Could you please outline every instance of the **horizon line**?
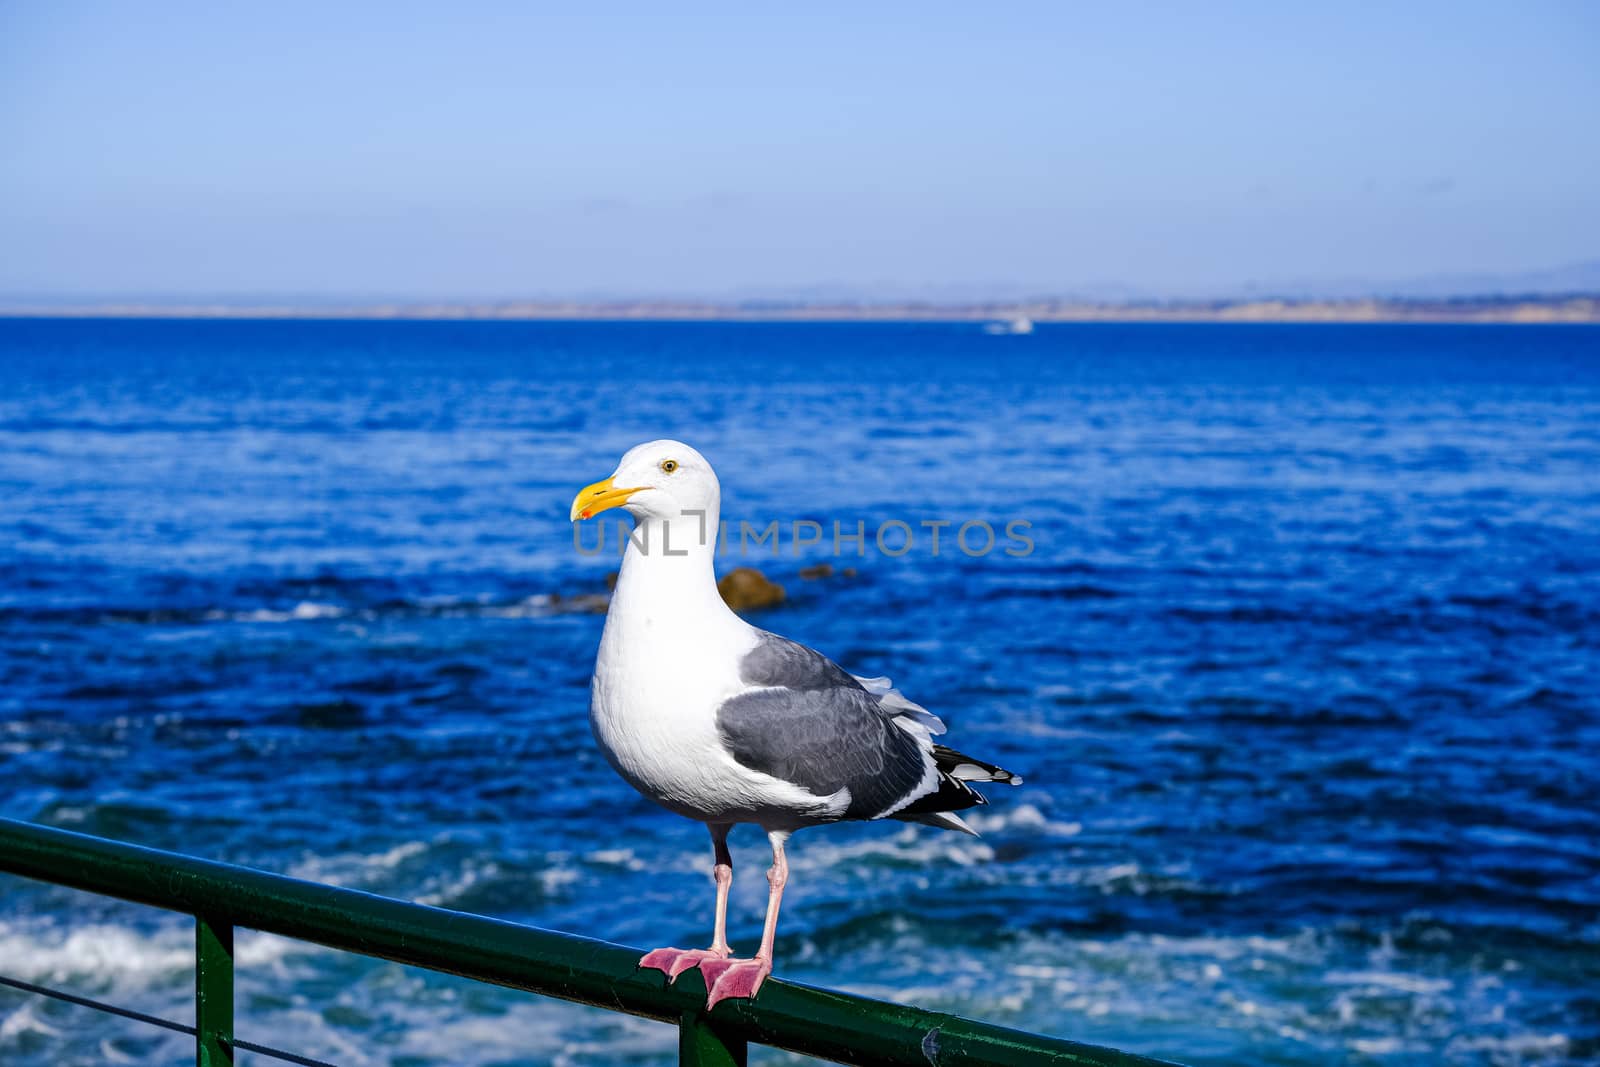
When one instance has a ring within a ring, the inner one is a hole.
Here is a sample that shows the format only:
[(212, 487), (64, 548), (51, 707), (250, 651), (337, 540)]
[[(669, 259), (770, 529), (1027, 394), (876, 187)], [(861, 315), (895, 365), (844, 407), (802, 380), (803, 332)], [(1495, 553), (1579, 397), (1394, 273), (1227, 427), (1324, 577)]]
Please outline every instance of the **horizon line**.
[(1099, 301), (1056, 299), (989, 301), (866, 301), (757, 299), (736, 301), (665, 299), (455, 301), (443, 300), (377, 300), (340, 303), (199, 301), (183, 302), (120, 301), (48, 302), (17, 300), (0, 302), (0, 319), (36, 319), (424, 321), (903, 322), (981, 323), (1002, 320), (1048, 323), (1103, 322), (1600, 324), (1600, 291), (1555, 294), (1323, 298), (1256, 297), (1232, 299)]

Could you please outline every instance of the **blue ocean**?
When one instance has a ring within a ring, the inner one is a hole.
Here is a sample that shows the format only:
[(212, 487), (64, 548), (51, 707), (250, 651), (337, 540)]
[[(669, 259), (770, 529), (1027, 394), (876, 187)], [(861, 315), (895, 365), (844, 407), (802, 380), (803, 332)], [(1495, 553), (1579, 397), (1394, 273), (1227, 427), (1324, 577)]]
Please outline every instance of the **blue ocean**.
[[(777, 974), (1199, 1065), (1600, 1064), (1600, 331), (1585, 327), (1042, 325), (1030, 336), (992, 336), (969, 324), (864, 324), (0, 320), (0, 801), (7, 816), (640, 946), (705, 943), (712, 895), (706, 831), (645, 802), (609, 770), (588, 735), (587, 688), (618, 541), (613, 523), (569, 526), (568, 503), (634, 443), (667, 436), (690, 442), (718, 467), (730, 537), (721, 567), (755, 566), (787, 596), (751, 620), (820, 649), (860, 675), (884, 675), (949, 723), (951, 742), (1025, 776), (970, 817), (981, 839), (895, 822), (807, 829), (792, 839)], [(668, 1064), (677, 1052), (670, 1027), (241, 931), (237, 1033), (344, 1065)], [(0, 875), (0, 973), (180, 1019), (192, 1017), (191, 929), (184, 918)], [(21, 1065), (190, 1062), (182, 1037), (0, 987), (0, 1062)], [(748, 951), (759, 937), (768, 853), (760, 832), (734, 831), (733, 944)]]

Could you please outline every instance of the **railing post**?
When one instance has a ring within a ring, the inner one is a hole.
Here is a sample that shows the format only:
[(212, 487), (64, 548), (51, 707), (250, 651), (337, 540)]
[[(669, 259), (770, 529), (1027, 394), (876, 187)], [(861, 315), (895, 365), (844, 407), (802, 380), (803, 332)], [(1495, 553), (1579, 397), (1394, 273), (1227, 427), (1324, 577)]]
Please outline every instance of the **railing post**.
[(709, 1019), (703, 1010), (695, 1009), (682, 1013), (679, 1028), (679, 1067), (746, 1067), (748, 1046), (745, 1039), (724, 1035), (718, 1026)]
[(233, 927), (231, 922), (196, 914), (196, 1067), (222, 1067), (233, 1064), (234, 964)]

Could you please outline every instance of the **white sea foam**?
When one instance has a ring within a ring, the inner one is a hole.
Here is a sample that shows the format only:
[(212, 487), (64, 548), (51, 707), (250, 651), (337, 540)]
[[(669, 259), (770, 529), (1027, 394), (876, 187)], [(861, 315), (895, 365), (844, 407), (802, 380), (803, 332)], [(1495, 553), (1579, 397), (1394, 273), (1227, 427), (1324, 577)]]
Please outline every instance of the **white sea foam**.
[[(1526, 1024), (1518, 989), (1508, 987), (1498, 960), (1474, 982), (1453, 982), (1421, 958), (1383, 943), (1367, 948), (1324, 929), (1283, 936), (1167, 936), (1140, 934), (1095, 938), (1041, 931), (1013, 933), (1002, 963), (938, 936), (924, 924), (887, 919), (878, 939), (853, 946), (854, 972), (872, 981), (847, 983), (854, 991), (1029, 1027), (1163, 1051), (1156, 1036), (1143, 1046), (1132, 1035), (1192, 1026), (1193, 1018), (1211, 1019), (1223, 1047), (1266, 1049), (1291, 1062), (1338, 1062), (1353, 1056), (1399, 1064), (1442, 1055), (1449, 1062), (1483, 1065), (1558, 1061), (1571, 1053), (1568, 1036)], [(408, 1056), (424, 1062), (487, 1064), (525, 1056), (537, 1048), (544, 1063), (668, 1062), (674, 1040), (669, 1028), (491, 989), (468, 990), (463, 982), (243, 931), (238, 942), (241, 997), (273, 992), (240, 1033), (294, 1035), (277, 1043), (352, 1067)], [(181, 1018), (192, 964), (192, 934), (180, 921), (147, 931), (103, 923), (73, 931), (0, 923), (0, 957), (17, 977), (75, 988)], [(47, 1038), (101, 1063), (127, 1053), (125, 1043), (95, 1052), (108, 1030), (67, 1031), (37, 1003), (25, 1002), (0, 1019), (0, 1061), (26, 1041)], [(915, 834), (841, 844), (832, 856), (813, 856), (817, 865), (882, 851), (904, 857), (948, 836)], [(837, 963), (802, 939), (785, 960), (787, 974), (799, 980), (838, 984)], [(414, 843), (359, 858), (358, 867), (389, 868), (416, 853)], [(627, 866), (634, 857), (626, 850), (602, 850), (605, 866)], [(398, 1035), (393, 1044), (371, 1042), (372, 1029)], [(494, 874), (485, 864), (472, 870), (477, 879)], [(563, 861), (548, 870), (581, 873)], [(459, 891), (461, 879), (438, 892)]]
[(1389, 971), (1366, 970), (1358, 972), (1330, 971), (1324, 975), (1324, 981), (1336, 985), (1355, 985), (1378, 991), (1389, 991), (1420, 995), (1435, 995), (1447, 992), (1452, 988), (1454, 983), (1447, 979), (1437, 979), (1411, 974)]
[(8, 974), (24, 980), (47, 983), (87, 978), (109, 983), (125, 976), (143, 977), (180, 971), (193, 965), (192, 934), (188, 937), (175, 928), (145, 934), (122, 926), (98, 924), (65, 929), (25, 929), (16, 924), (0, 921), (0, 960), (4, 960)]
[(130, 1064), (140, 1062), (137, 1058), (116, 1048), (111, 1039), (104, 1039), (99, 1042), (98, 1051), (107, 1063), (120, 1064)]
[(631, 848), (593, 850), (585, 854), (585, 858), (591, 862), (607, 866), (621, 867), (631, 871), (636, 871), (644, 869), (646, 865), (643, 860), (637, 857)]
[(515, 619), (544, 617), (555, 613), (556, 604), (553, 598), (546, 594), (536, 594), (509, 604), (482, 607), (473, 612), (487, 618)]
[(576, 871), (567, 867), (547, 867), (537, 872), (536, 877), (545, 896), (555, 896), (581, 881), (581, 875)]
[(324, 856), (307, 855), (289, 867), (287, 873), (291, 877), (312, 881), (349, 885), (363, 885), (395, 869), (407, 860), (424, 853), (430, 846), (423, 841), (408, 841), (378, 853), (344, 852)]
[(798, 844), (787, 852), (791, 870), (825, 870), (841, 865), (876, 859), (918, 865), (948, 862), (963, 866), (971, 866), (992, 861), (995, 853), (989, 844), (971, 837), (940, 830), (925, 830), (909, 825), (894, 834), (877, 834), (842, 843), (835, 843), (820, 837), (799, 839)]
[(37, 1012), (38, 1002), (30, 1000), (23, 1003), (21, 1007), (0, 1020), (0, 1043), (30, 1033), (51, 1037), (59, 1036), (62, 1031), (39, 1018)]
[(995, 811), (977, 810), (962, 816), (975, 829), (984, 834), (1000, 834), (1010, 832), (1026, 833), (1055, 837), (1070, 837), (1078, 835), (1083, 830), (1082, 823), (1051, 820), (1032, 803), (1009, 804)]
[(1360, 1038), (1352, 1039), (1348, 1044), (1351, 1049), (1364, 1055), (1375, 1056), (1390, 1056), (1404, 1051), (1407, 1046), (1405, 1040), (1396, 1036), (1379, 1038)]
[[(61, 929), (53, 925), (26, 927), (14, 922), (0, 921), (0, 958), (10, 976), (43, 984), (87, 980), (97, 986), (121, 987), (128, 978), (143, 982), (191, 970), (194, 958), (192, 929), (179, 923), (148, 930), (103, 923)], [(283, 955), (295, 943), (279, 939), (263, 940), (264, 935), (241, 933), (235, 948), (239, 964), (266, 963)]]
[(631, 1063), (661, 1060), (677, 1047), (674, 1029), (634, 1017), (582, 1009), (548, 1000), (519, 1000), (497, 1013), (440, 1019), (435, 1025), (408, 1028), (398, 1050), (406, 1056), (442, 1063), (458, 1063), (468, 1054), (475, 1063), (521, 1061), (535, 1048), (555, 1067), (571, 1067), (599, 1063)]
[(456, 900), (483, 881), (498, 876), (502, 870), (499, 864), (491, 860), (484, 862), (472, 862), (442, 876), (429, 880), (435, 882), (435, 887), (416, 894), (414, 899), (420, 903), (438, 906), (445, 906)]
[(307, 601), (301, 601), (290, 610), (260, 609), (238, 612), (215, 610), (207, 612), (204, 618), (208, 621), (227, 621), (257, 623), (280, 623), (340, 618), (349, 614), (349, 609), (332, 604)]
[[(0, 970), (12, 977), (104, 999), (121, 1006), (181, 1021), (192, 1011), (194, 950), (192, 926), (174, 916), (158, 927), (146, 929), (101, 922), (64, 930), (42, 917), (24, 922), (0, 922)], [(121, 1022), (24, 994), (16, 1009), (0, 1016), (0, 1063), (169, 1062), (182, 1054), (183, 1038), (136, 1027), (135, 1054), (129, 1054)], [(290, 953), (310, 953), (316, 950), (284, 939), (241, 931), (234, 949), (243, 988), (293, 980), (283, 966)], [(49, 1053), (39, 1058), (24, 1057), (23, 1050), (40, 1045), (42, 1038)]]
[(1446, 1054), (1458, 1057), (1464, 1053), (1475, 1052), (1485, 1053), (1496, 1062), (1527, 1062), (1567, 1056), (1571, 1049), (1571, 1037), (1560, 1033), (1522, 1033), (1506, 1036), (1485, 1035), (1477, 1036), (1459, 1036), (1451, 1039), (1445, 1048)]

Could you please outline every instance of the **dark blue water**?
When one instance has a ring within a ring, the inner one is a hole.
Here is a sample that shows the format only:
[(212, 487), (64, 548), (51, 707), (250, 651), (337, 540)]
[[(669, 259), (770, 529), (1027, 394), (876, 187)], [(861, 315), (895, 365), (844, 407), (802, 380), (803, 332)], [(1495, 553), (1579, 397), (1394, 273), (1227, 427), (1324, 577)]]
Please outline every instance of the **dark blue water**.
[[(1048, 326), (1025, 338), (948, 325), (485, 324), (0, 321), (0, 794), (7, 815), (635, 944), (705, 940), (710, 897), (704, 829), (652, 808), (609, 772), (588, 738), (586, 685), (602, 621), (571, 598), (601, 592), (615, 557), (575, 551), (566, 507), (632, 443), (668, 435), (690, 441), (718, 465), (730, 522), (784, 523), (782, 554), (745, 557), (787, 587), (790, 599), (758, 622), (824, 649), (860, 674), (887, 674), (951, 724), (953, 739), (1027, 776), (976, 818), (982, 840), (897, 824), (824, 828), (797, 835), (779, 945), (780, 974), (1203, 1064), (1600, 1063), (1600, 331), (1583, 328)], [(669, 1062), (675, 1039), (667, 1028), (260, 936), (241, 936), (240, 1034), (347, 1064)], [(0, 971), (186, 1019), (190, 990), (188, 931), (176, 918), (0, 877)], [(12, 1064), (182, 1061), (183, 1041), (0, 989), (0, 1060)], [(764, 841), (735, 833), (734, 943), (754, 944), (764, 900)], [(803, 581), (800, 568), (832, 557), (832, 522), (869, 531), (854, 576)], [(947, 539), (968, 520), (997, 529), (996, 549), (969, 557)], [(870, 532), (898, 519), (919, 537), (899, 558), (877, 553)], [(824, 544), (792, 551), (792, 521), (822, 523)], [(1027, 522), (1032, 554), (1005, 554), (1010, 521)], [(948, 521), (938, 556), (922, 522)]]

